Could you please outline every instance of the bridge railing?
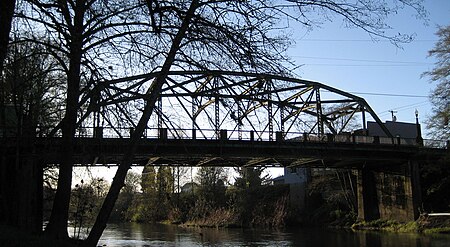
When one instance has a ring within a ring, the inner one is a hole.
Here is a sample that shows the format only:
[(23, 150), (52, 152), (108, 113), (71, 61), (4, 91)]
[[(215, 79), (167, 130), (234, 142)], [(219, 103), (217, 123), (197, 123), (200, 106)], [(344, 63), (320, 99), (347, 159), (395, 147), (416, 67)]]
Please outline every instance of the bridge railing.
[[(421, 145), (432, 148), (447, 149), (450, 147), (450, 142), (445, 140), (434, 140), (424, 139), (420, 145), (416, 138), (404, 138), (396, 137), (392, 138), (386, 137), (371, 136), (353, 135), (349, 133), (337, 135), (330, 134), (320, 135), (308, 133), (296, 132), (283, 133), (279, 132), (270, 133), (269, 131), (232, 130), (194, 129), (187, 129), (147, 128), (144, 132), (142, 138), (155, 139), (178, 139), (235, 140), (259, 141), (296, 142), (318, 142), (341, 143), (368, 144), (395, 145), (416, 146)], [(133, 128), (84, 127), (76, 129), (76, 137), (89, 138), (130, 138), (134, 130)], [(41, 126), (38, 130), (38, 136), (45, 136), (48, 131)], [(14, 132), (8, 132), (8, 135), (0, 135), (0, 137), (14, 137)], [(61, 136), (61, 132), (57, 132), (55, 136)]]
[[(406, 138), (396, 137), (392, 138), (388, 137), (370, 136), (353, 135), (349, 133), (345, 134), (337, 135), (330, 134), (320, 135), (308, 133), (296, 132), (283, 133), (279, 132), (271, 133), (268, 131), (233, 130), (195, 129), (188, 129), (146, 128), (142, 137), (152, 139), (190, 139), (223, 140), (237, 140), (260, 141), (264, 141), (315, 142), (325, 142), (344, 143), (367, 144), (398, 145), (418, 146), (417, 138)], [(78, 132), (80, 137), (115, 138), (129, 138), (134, 130), (131, 128), (114, 129), (110, 128), (102, 128), (101, 130), (93, 128), (84, 128), (85, 130)], [(426, 147), (446, 149), (450, 146), (448, 141), (436, 140), (431, 140), (425, 139), (422, 144)]]

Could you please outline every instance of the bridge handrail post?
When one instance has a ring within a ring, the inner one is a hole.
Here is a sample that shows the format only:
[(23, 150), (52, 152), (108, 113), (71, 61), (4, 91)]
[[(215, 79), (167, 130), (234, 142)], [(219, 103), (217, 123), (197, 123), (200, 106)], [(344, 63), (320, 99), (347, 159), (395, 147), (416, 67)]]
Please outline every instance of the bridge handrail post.
[(334, 142), (334, 135), (330, 133), (328, 133), (326, 134), (327, 140), (327, 142), (332, 143), (330, 142)]
[(373, 143), (376, 144), (380, 144), (380, 137), (378, 136), (373, 136)]
[(93, 137), (95, 138), (99, 138), (97, 139), (103, 138), (103, 127), (99, 126), (95, 127), (94, 126), (93, 133)]
[(276, 138), (276, 142), (280, 142), (284, 141), (284, 139), (283, 132), (279, 131), (276, 131), (275, 134)]
[(254, 139), (254, 132), (252, 129), (250, 132), (250, 141), (252, 141), (253, 143)]
[(227, 134), (227, 130), (225, 129), (221, 129), (220, 132), (220, 140), (223, 141), (228, 139)]
[(131, 135), (132, 136), (134, 132), (134, 128), (133, 127), (129, 127), (129, 136), (131, 139)]
[(192, 129), (192, 140), (196, 140), (196, 129)]
[(167, 140), (168, 136), (167, 128), (160, 128), (158, 129), (159, 131), (159, 139), (163, 140)]

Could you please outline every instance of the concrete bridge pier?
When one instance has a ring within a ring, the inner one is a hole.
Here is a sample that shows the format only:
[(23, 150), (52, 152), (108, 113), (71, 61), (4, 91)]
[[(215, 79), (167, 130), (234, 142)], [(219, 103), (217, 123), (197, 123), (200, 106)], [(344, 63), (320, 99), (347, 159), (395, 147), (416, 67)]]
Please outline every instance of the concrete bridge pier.
[(376, 168), (367, 166), (359, 170), (358, 169), (357, 184), (358, 210), (358, 220), (370, 221), (378, 219), (395, 220), (399, 222), (404, 222), (413, 221), (417, 219), (419, 215), (419, 210), (422, 200), (420, 183), (419, 164), (415, 161), (410, 161), (405, 164), (400, 165), (384, 166), (382, 170), (377, 170)]

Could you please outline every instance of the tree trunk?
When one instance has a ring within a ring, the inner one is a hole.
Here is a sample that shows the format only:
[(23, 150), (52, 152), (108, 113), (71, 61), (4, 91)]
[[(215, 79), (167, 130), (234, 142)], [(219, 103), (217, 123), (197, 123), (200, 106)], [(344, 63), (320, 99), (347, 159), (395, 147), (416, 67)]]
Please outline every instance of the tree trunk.
[[(66, 106), (66, 110), (62, 126), (63, 152), (61, 158), (61, 163), (59, 169), (58, 185), (54, 200), (52, 211), (49, 222), (45, 231), (46, 235), (55, 239), (68, 239), (68, 232), (67, 230), (72, 178), (73, 162), (73, 145), (75, 137), (80, 90), (80, 79), (83, 39), (83, 22), (84, 14), (86, 9), (83, 1), (77, 3), (75, 11), (73, 31), (71, 31), (72, 38), (69, 42), (70, 48), (70, 60), (68, 75), (68, 82)], [(63, 11), (68, 10), (63, 8)]]
[[(14, 206), (13, 204), (14, 200), (10, 200), (10, 196), (13, 192), (11, 189), (12, 184), (15, 174), (10, 172), (14, 167), (11, 161), (11, 158), (6, 156), (8, 155), (2, 151), (0, 163), (0, 222), (10, 222), (11, 216), (10, 211)], [(9, 36), (16, 2), (15, 0), (2, 0), (0, 3), (0, 76), (3, 71), (4, 58), (6, 57), (9, 40)], [(4, 89), (6, 88), (0, 78), (0, 118), (1, 119), (0, 125), (6, 124), (5, 115), (6, 117), (4, 104), (5, 94)], [(3, 131), (0, 135), (3, 135), (7, 131)]]
[(166, 78), (175, 59), (176, 54), (185, 35), (189, 27), (190, 21), (198, 5), (198, 0), (193, 0), (181, 25), (172, 43), (171, 48), (153, 87), (149, 91), (149, 96), (142, 115), (131, 137), (131, 144), (125, 154), (113, 180), (112, 184), (89, 235), (85, 242), (85, 246), (96, 246), (106, 226), (108, 220), (121, 189), (124, 185), (124, 182), (128, 171), (132, 164), (136, 147), (145, 129), (153, 111), (154, 107)]
[(15, 6), (16, 0), (4, 0), (0, 1), (0, 74), (2, 73), (3, 69), (3, 63), (7, 53), (7, 48), (9, 41), (9, 37)]

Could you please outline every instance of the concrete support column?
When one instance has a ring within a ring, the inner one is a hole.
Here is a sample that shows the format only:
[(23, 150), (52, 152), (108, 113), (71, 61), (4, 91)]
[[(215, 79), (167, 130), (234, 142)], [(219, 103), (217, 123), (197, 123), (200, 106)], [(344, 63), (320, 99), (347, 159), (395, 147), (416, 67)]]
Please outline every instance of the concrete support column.
[(379, 219), (394, 220), (401, 222), (415, 221), (419, 216), (419, 211), (422, 201), (420, 182), (419, 166), (416, 161), (410, 161), (404, 164), (386, 167), (381, 171), (377, 172), (364, 168), (358, 171), (358, 175), (357, 179), (358, 183), (357, 193), (358, 199), (358, 219), (368, 221)]
[(357, 188), (358, 210), (358, 220), (370, 221), (380, 218), (376, 186), (376, 180), (373, 171), (367, 168), (362, 168), (364, 169), (358, 170), (357, 181)]
[(410, 220), (417, 220), (420, 215), (420, 208), (422, 205), (422, 197), (420, 179), (420, 169), (419, 165), (417, 161), (410, 161), (408, 165), (409, 174), (406, 175), (406, 183), (410, 182), (410, 185), (404, 187), (410, 188), (411, 192), (411, 196), (412, 200), (410, 200), (412, 217)]

